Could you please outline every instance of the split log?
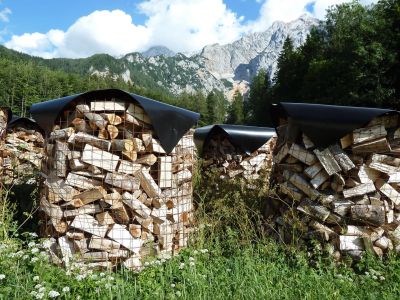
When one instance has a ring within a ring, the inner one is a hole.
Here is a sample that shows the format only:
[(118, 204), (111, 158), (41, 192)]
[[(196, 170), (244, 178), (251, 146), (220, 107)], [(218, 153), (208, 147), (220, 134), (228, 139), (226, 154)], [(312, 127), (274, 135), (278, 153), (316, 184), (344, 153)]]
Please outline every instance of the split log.
[(128, 175), (116, 173), (107, 173), (104, 182), (110, 185), (115, 187), (120, 188), (123, 190), (130, 191), (134, 191), (140, 188), (140, 180), (134, 177)]
[(135, 238), (132, 237), (132, 236), (126, 228), (118, 224), (114, 224), (111, 230), (108, 232), (107, 236), (120, 244), (131, 251), (137, 254), (139, 254), (140, 249), (143, 243), (141, 239)]
[(317, 149), (314, 150), (314, 152), (323, 167), (328, 175), (330, 176), (341, 171), (341, 169), (339, 165), (330, 151), (329, 148), (324, 149), (326, 150), (320, 151)]
[(105, 237), (106, 233), (107, 233), (108, 227), (100, 224), (98, 222), (95, 218), (90, 215), (86, 214), (82, 214), (75, 217), (73, 221), (70, 226), (89, 233), (100, 237)]
[(120, 102), (114, 101), (92, 101), (90, 104), (90, 111), (94, 111), (96, 112), (100, 111), (101, 112), (106, 111), (117, 112), (121, 112), (125, 111), (125, 103), (121, 101)]
[(296, 144), (292, 144), (291, 148), (289, 149), (288, 154), (289, 154), (294, 157), (306, 164), (310, 166), (311, 165), (315, 164), (317, 161), (317, 159), (315, 155), (307, 150)]
[(115, 155), (96, 147), (95, 147), (88, 144), (84, 147), (82, 154), (81, 160), (86, 163), (100, 168), (108, 171), (111, 172), (115, 171), (119, 160), (119, 156)]

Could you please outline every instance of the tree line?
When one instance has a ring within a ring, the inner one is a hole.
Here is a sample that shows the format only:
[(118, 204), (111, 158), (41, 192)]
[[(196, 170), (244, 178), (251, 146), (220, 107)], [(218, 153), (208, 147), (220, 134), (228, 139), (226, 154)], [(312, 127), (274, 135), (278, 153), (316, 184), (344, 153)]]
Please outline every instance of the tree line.
[(374, 107), (382, 107), (400, 110), (400, 2), (396, 0), (382, 0), (371, 6), (364, 6), (356, 1), (350, 3), (339, 5), (328, 10), (326, 19), (311, 31), (305, 43), (296, 50), (290, 38), (286, 39), (278, 61), (278, 70), (272, 79), (263, 69), (252, 81), (249, 99), (244, 105), (243, 117), (246, 123), (257, 125), (270, 125), (269, 112), (270, 104), (284, 101)]

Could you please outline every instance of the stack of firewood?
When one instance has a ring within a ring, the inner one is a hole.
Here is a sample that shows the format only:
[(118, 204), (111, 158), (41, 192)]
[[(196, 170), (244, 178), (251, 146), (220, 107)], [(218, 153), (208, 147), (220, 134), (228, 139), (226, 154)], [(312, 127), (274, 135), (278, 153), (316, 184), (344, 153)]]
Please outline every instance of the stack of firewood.
[(207, 144), (204, 146), (203, 153), (204, 160), (203, 167), (210, 170), (217, 170), (221, 175), (219, 176), (223, 179), (234, 178), (243, 178), (247, 180), (259, 179), (261, 170), (270, 170), (272, 166), (272, 155), (276, 140), (275, 136), (270, 139), (263, 145), (261, 147), (250, 154), (246, 154), (244, 151), (233, 145), (225, 135), (219, 134), (214, 134), (209, 140)]
[(166, 153), (160, 143), (153, 129), (151, 120), (141, 107), (132, 103), (115, 100), (105, 101), (96, 100), (72, 105), (65, 110), (47, 139), (46, 152), (47, 156), (45, 185), (40, 205), (45, 217), (44, 230), (45, 235), (57, 238), (57, 244), (53, 245), (54, 252), (52, 256), (57, 262), (60, 257), (67, 266), (72, 257), (91, 266), (109, 268), (120, 265), (133, 269), (140, 268), (142, 258), (148, 255), (157, 255), (172, 254), (187, 245), (189, 234), (193, 231), (192, 168), (194, 161), (194, 152), (193, 133), (190, 131), (183, 136), (171, 153)]
[[(4, 140), (3, 140), (5, 136), (7, 124), (8, 122), (8, 110), (5, 109), (0, 107), (0, 175), (1, 179), (3, 177), (4, 169), (4, 144)], [(0, 180), (0, 201), (2, 197), (2, 190), (3, 180)]]
[(41, 168), (42, 160), (44, 156), (44, 139), (42, 133), (29, 123), (19, 122), (19, 125), (9, 127), (6, 134), (3, 155), (3, 175), (2, 179), (4, 184), (11, 185), (29, 183), (31, 178), (36, 175)]
[(396, 113), (375, 118), (367, 126), (355, 130), (334, 144), (324, 149), (318, 149), (303, 132), (296, 142), (288, 142), (288, 124), (278, 127), (278, 139), (274, 159), (273, 177), (276, 183), (279, 200), (279, 214), (274, 220), (282, 239), (293, 235), (294, 228), (301, 231), (295, 238), (316, 239), (322, 242), (331, 253), (338, 259), (346, 254), (358, 259), (366, 250), (381, 255), (393, 249), (400, 252), (400, 138), (399, 117)]

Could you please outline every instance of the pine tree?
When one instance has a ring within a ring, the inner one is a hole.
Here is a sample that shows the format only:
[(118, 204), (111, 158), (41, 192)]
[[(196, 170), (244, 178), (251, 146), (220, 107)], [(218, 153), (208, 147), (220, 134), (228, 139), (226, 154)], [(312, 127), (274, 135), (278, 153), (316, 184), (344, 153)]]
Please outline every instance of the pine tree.
[(253, 78), (250, 87), (250, 91), (248, 100), (245, 105), (246, 122), (253, 125), (262, 126), (269, 125), (270, 123), (269, 107), (272, 102), (271, 91), (271, 85), (269, 77), (267, 72), (262, 68), (257, 75)]
[(243, 96), (237, 91), (234, 96), (233, 100), (229, 106), (228, 114), (227, 123), (232, 124), (243, 124), (244, 122), (244, 111)]

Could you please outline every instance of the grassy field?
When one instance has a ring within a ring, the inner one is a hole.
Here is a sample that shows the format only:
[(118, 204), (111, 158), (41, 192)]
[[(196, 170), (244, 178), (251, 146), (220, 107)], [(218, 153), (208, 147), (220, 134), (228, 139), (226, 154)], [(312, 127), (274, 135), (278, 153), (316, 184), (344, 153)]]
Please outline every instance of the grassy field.
[[(362, 261), (356, 264), (349, 261), (337, 264), (316, 244), (312, 251), (293, 246), (284, 246), (263, 236), (257, 207), (265, 200), (266, 190), (256, 189), (239, 193), (240, 186), (236, 185), (219, 186), (214, 190), (197, 188), (198, 214), (200, 229), (192, 246), (173, 258), (151, 259), (145, 262), (143, 271), (137, 274), (123, 269), (113, 273), (86, 270), (78, 265), (69, 271), (49, 264), (45, 251), (47, 245), (32, 233), (9, 232), (0, 243), (0, 299), (210, 299), (400, 299), (400, 259), (395, 257), (380, 259), (366, 256)], [(208, 181), (208, 186), (214, 186), (215, 182)]]

